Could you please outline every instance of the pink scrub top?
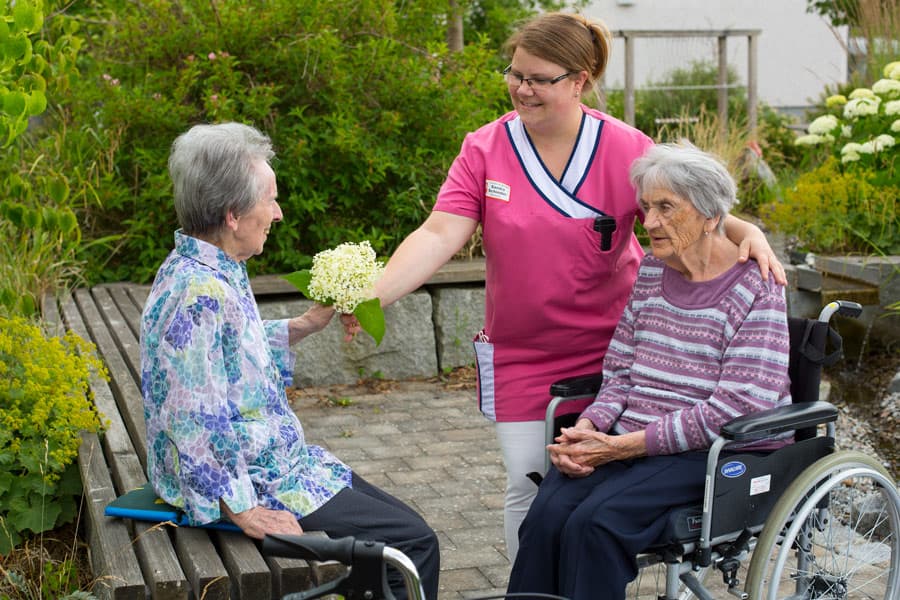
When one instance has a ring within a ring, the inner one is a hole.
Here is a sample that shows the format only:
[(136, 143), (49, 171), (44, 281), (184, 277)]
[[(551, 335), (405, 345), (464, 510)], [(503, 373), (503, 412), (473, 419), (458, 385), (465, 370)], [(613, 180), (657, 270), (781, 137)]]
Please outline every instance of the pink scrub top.
[[(633, 232), (635, 218), (642, 218), (628, 175), (631, 163), (654, 143), (645, 134), (599, 111), (585, 107), (578, 140), (561, 181), (557, 181), (544, 166), (515, 111), (467, 135), (440, 191), (433, 210), (468, 217), (481, 223), (486, 262), (486, 300), (484, 329), (475, 338), (480, 410), (489, 418), (501, 422), (543, 420), (550, 399), (549, 384), (566, 377), (599, 372), (608, 345), (631, 290), (643, 252)], [(593, 230), (595, 216), (609, 215), (617, 220), (610, 250), (600, 250), (600, 234)], [(588, 401), (567, 406), (566, 412), (578, 412), (587, 405)]]

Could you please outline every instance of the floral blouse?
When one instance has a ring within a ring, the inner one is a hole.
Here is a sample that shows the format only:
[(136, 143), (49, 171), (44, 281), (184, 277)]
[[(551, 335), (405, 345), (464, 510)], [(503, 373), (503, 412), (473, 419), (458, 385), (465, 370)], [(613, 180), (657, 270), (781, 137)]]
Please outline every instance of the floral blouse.
[(294, 356), (288, 345), (288, 320), (262, 321), (250, 287), (245, 264), (233, 260), (217, 247), (176, 231), (175, 248), (161, 265), (144, 308), (141, 325), (141, 376), (147, 434), (149, 478), (161, 498), (184, 511), (193, 524), (204, 524), (220, 519), (219, 498), (236, 514), (257, 506), (293, 512), (298, 518), (310, 514), (351, 483), (351, 469), (321, 447), (305, 444), (302, 426), (288, 404), (284, 387), (291, 384)]

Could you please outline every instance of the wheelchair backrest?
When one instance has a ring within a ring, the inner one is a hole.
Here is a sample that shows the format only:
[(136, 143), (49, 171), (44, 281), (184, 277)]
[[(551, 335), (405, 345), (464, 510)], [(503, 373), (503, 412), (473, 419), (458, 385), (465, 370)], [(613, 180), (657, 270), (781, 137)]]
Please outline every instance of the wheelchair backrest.
[[(791, 385), (792, 402), (813, 402), (819, 400), (819, 390), (822, 370), (824, 366), (834, 365), (841, 356), (842, 342), (840, 335), (825, 322), (813, 319), (797, 317), (788, 317), (788, 323), (790, 342), (789, 374)], [(815, 429), (809, 430), (798, 430), (794, 436), (797, 441), (814, 437)]]

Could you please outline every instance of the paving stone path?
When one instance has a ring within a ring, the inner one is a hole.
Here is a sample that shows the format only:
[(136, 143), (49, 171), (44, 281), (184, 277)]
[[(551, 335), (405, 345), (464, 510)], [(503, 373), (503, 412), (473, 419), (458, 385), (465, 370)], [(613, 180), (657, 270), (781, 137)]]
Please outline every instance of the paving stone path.
[(465, 373), (456, 377), (461, 382), (421, 381), (387, 382), (369, 381), (356, 386), (331, 386), (291, 390), (291, 402), (303, 424), (308, 442), (326, 446), (365, 478), (416, 508), (438, 534), (441, 546), (442, 566), (439, 600), (470, 599), (499, 594), (505, 590), (510, 567), (503, 538), (502, 511), (505, 482), (505, 473), (492, 425), (478, 412), (471, 378)]

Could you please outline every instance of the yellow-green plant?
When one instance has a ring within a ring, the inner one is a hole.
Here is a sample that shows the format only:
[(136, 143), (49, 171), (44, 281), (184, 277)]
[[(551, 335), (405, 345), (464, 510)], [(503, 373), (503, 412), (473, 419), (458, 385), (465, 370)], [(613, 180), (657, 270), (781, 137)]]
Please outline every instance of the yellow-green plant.
[(80, 482), (75, 464), (82, 431), (98, 432), (101, 428), (101, 418), (91, 401), (89, 384), (92, 373), (105, 377), (105, 368), (90, 344), (71, 332), (59, 337), (47, 335), (37, 325), (22, 318), (0, 318), (0, 555), (5, 555), (20, 542), (23, 536), (52, 529), (72, 519), (76, 513)]
[(884, 185), (879, 179), (879, 173), (872, 169), (855, 168), (846, 170), (835, 157), (828, 157), (823, 164), (799, 176), (795, 184), (784, 190), (784, 201), (770, 204), (765, 212), (765, 220), (769, 225), (797, 238), (807, 250), (822, 253), (895, 254), (900, 252), (900, 214), (897, 207), (900, 187), (893, 185)]

